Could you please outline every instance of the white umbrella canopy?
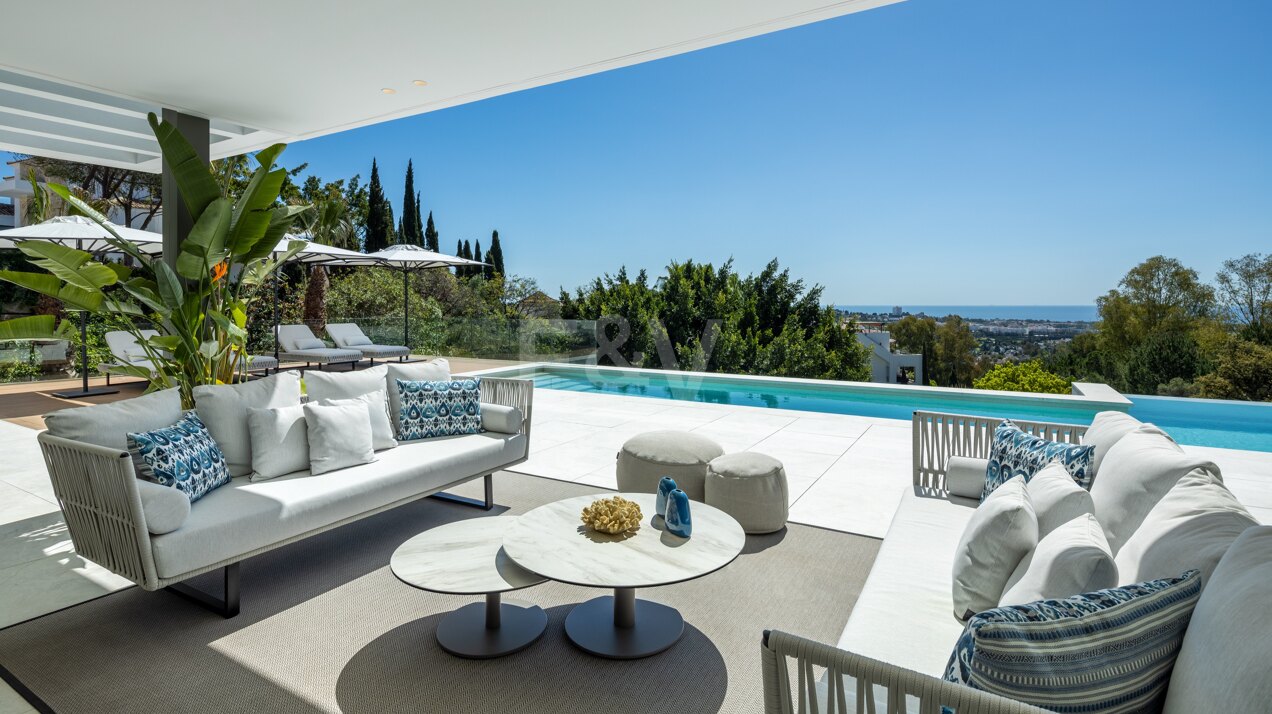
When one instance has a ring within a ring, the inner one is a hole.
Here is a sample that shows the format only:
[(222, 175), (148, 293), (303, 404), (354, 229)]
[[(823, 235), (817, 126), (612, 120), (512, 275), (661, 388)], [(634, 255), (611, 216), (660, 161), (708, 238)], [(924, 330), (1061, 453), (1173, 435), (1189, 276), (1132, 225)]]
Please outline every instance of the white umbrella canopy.
[[(52, 242), (94, 253), (118, 252), (105, 240), (112, 237), (107, 230), (93, 221), (83, 216), (60, 216), (37, 224), (0, 231), (0, 248), (16, 248), (16, 243), (22, 240), (36, 240)], [(162, 249), (162, 234), (111, 224), (111, 228), (123, 239), (132, 243), (147, 254), (159, 254)]]
[(398, 244), (367, 255), (386, 266), (404, 269), (418, 269), (440, 267), (463, 266), (483, 266), (487, 264), (476, 261), (431, 251), (418, 246), (409, 244)]
[(303, 235), (289, 235), (280, 241), (275, 250), (275, 254), (285, 253), (289, 249), (291, 242), (298, 241), (305, 242), (305, 247), (288, 262), (300, 262), (309, 264), (358, 265), (380, 265), (381, 262), (367, 254), (313, 242)]

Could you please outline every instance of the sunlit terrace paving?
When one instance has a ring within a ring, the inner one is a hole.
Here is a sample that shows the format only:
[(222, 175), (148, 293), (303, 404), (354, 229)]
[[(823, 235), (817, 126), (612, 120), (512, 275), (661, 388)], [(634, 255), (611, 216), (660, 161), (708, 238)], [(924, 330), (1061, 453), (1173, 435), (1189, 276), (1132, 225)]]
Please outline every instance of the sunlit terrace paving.
[[(513, 513), (548, 500), (616, 488), (615, 453), (628, 438), (646, 431), (668, 429), (687, 431), (712, 438), (728, 452), (752, 450), (781, 459), (790, 485), (791, 522), (826, 529), (826, 542), (808, 542), (810, 530), (783, 538), (753, 537), (746, 552), (801, 563), (820, 549), (837, 548), (855, 583), (865, 577), (878, 545), (911, 483), (912, 443), (911, 424), (904, 420), (560, 390), (536, 389), (530, 458), (496, 479), (496, 502), (510, 504)], [(0, 398), (0, 452), (5, 456), (0, 476), (0, 628), (131, 587), (131, 583), (74, 554), (35, 437), (41, 424), (36, 411), (65, 405), (45, 394), (57, 385), (10, 387)], [(810, 605), (741, 619), (698, 613), (693, 624), (702, 630), (679, 645), (677, 657), (721, 656), (747, 661), (729, 650), (749, 651), (761, 627), (775, 625), (833, 641), (850, 606), (823, 623), (805, 619), (818, 610)], [(1188, 446), (1184, 450), (1209, 457), (1221, 467), (1226, 485), (1262, 523), (1272, 523), (1272, 453)], [(694, 598), (716, 599), (739, 588), (753, 592), (767, 586), (757, 564), (778, 568), (772, 561), (751, 560), (751, 567), (734, 566), (710, 578), (656, 590), (652, 597), (677, 603), (689, 619)], [(415, 533), (437, 518), (455, 518), (445, 505), (425, 502), (379, 516), (378, 520)], [(756, 711), (740, 702), (754, 700), (754, 681), (744, 686), (735, 679), (711, 684), (706, 710)], [(136, 592), (146, 613), (154, 605), (196, 619), (208, 616), (160, 594)], [(260, 597), (276, 618), (317, 608), (320, 596), (279, 607), (260, 589), (244, 598)], [(7, 686), (0, 689), (0, 713), (24, 713), (35, 710)], [(357, 710), (355, 694), (337, 689), (331, 695), (345, 711)], [(455, 360), (456, 372), (504, 366), (492, 362)], [(120, 398), (141, 394), (140, 384), (123, 384)], [(332, 710), (331, 704), (318, 695), (314, 710)], [(351, 667), (366, 650), (338, 660)], [(262, 555), (260, 567), (282, 567)], [(459, 490), (477, 496), (476, 482)], [(371, 565), (383, 572), (384, 564), (370, 558)], [(411, 603), (400, 607), (410, 621)], [(263, 663), (242, 662), (243, 667), (262, 667)], [(243, 633), (266, 626), (258, 622)], [(455, 603), (442, 599), (441, 610)], [(854, 536), (833, 536), (831, 530)]]

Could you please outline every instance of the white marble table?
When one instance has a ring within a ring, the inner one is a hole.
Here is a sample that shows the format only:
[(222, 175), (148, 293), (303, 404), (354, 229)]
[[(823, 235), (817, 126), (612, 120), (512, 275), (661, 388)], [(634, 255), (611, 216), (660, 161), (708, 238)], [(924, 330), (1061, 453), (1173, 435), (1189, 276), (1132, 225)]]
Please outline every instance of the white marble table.
[(572, 642), (589, 653), (618, 660), (651, 656), (672, 646), (683, 633), (683, 617), (672, 607), (635, 598), (635, 589), (673, 584), (701, 577), (729, 564), (742, 551), (746, 536), (736, 519), (704, 503), (691, 503), (692, 536), (686, 540), (664, 531), (661, 517), (654, 517), (655, 494), (617, 494), (639, 504), (645, 517), (636, 533), (613, 536), (588, 530), (579, 518), (584, 506), (607, 495), (577, 497), (545, 505), (519, 516), (503, 537), (504, 550), (519, 566), (550, 579), (582, 586), (614, 589), (614, 595), (599, 597), (576, 606), (567, 617), (565, 628)]
[(546, 628), (547, 615), (539, 606), (513, 601), (503, 601), (501, 594), (538, 584), (547, 579), (526, 570), (511, 560), (502, 548), (503, 537), (517, 519), (510, 516), (477, 518), (450, 523), (426, 531), (405, 542), (391, 556), (390, 567), (395, 576), (409, 585), (433, 592), (464, 595), (485, 594), (485, 602), (467, 605), (445, 616), (439, 623), (436, 635), (440, 646), (452, 655), (470, 658), (491, 658), (519, 651), (539, 638)]

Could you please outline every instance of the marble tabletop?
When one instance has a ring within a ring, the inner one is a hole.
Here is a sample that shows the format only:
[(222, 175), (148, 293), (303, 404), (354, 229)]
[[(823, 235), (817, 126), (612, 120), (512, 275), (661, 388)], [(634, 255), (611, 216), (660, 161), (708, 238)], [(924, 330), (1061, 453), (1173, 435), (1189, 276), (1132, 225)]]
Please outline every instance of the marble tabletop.
[(481, 594), (507, 592), (543, 583), (545, 578), (528, 571), (511, 560), (502, 548), (504, 536), (517, 519), (512, 516), (474, 518), (447, 524), (430, 529), (410, 539), (397, 549), (391, 557), (390, 566), (394, 575), (407, 584), (429, 591), (452, 594)]
[(535, 573), (557, 581), (584, 586), (614, 588), (637, 588), (671, 584), (703, 576), (727, 565), (739, 554), (745, 543), (745, 534), (737, 521), (725, 513), (704, 503), (691, 502), (692, 535), (688, 540), (663, 531), (662, 518), (654, 518), (655, 494), (616, 494), (640, 504), (643, 514), (642, 526), (633, 534), (616, 536), (590, 531), (580, 520), (581, 511), (589, 503), (614, 494), (595, 495), (572, 498), (541, 506), (518, 517), (504, 535), (504, 551), (518, 564)]

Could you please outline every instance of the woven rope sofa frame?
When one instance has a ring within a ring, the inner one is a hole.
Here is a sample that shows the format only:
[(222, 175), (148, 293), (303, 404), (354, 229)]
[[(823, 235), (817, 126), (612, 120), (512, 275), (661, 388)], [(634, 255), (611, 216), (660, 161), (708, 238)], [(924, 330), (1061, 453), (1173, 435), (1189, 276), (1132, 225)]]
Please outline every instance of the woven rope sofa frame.
[[(231, 558), (172, 577), (158, 577), (130, 454), (117, 449), (78, 442), (54, 436), (45, 431), (38, 438), (57, 498), (77, 555), (86, 558), (150, 591), (171, 586), (198, 575), (233, 566), (245, 559), (429, 496), (477, 478), (476, 476), (459, 479), (431, 492), (424, 492)], [(523, 413), (522, 433), (525, 437), (528, 455), (532, 419), (533, 383), (527, 380), (483, 378), (481, 384), (482, 402), (519, 408)], [(486, 502), (451, 497), (457, 502), (488, 508), (492, 505), (492, 474), (485, 474)], [(233, 570), (226, 570), (226, 591), (237, 590), (237, 577)], [(525, 461), (527, 456), (504, 465), (509, 467)]]
[[(995, 428), (1002, 422), (1002, 418), (915, 411), (912, 420), (913, 460), (913, 485), (928, 495), (943, 495), (946, 491), (945, 478), (947, 462), (952, 455), (983, 459), (989, 458)], [(1025, 432), (1048, 440), (1077, 445), (1088, 427), (1081, 425), (1014, 420), (1011, 421)]]
[[(943, 706), (949, 706), (958, 714), (1045, 714), (1046, 710), (849, 652), (829, 645), (779, 631), (767, 631), (762, 642), (762, 672), (766, 714), (915, 714), (940, 714)], [(917, 699), (918, 710), (907, 709), (907, 696)], [(794, 685), (790, 666), (793, 662), (795, 668)], [(844, 676), (852, 678), (852, 683), (845, 684)], [(824, 678), (817, 676), (824, 670)]]

